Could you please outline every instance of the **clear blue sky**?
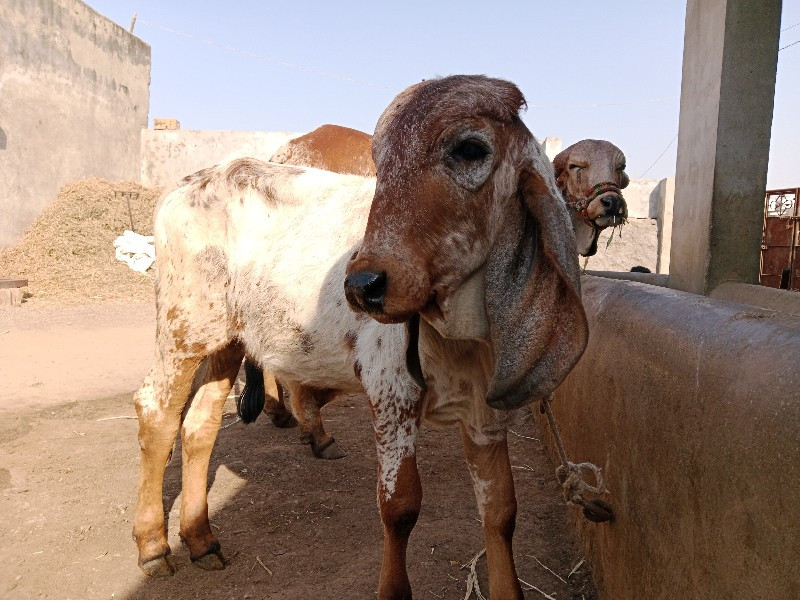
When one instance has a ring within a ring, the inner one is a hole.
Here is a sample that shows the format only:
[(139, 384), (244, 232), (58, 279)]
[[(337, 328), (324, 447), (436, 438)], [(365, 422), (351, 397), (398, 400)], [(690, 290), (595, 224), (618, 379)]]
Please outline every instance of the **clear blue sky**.
[[(231, 0), (227, 2), (144, 0), (87, 0), (91, 6), (127, 29), (134, 11), (139, 14), (134, 33), (152, 46), (151, 117), (175, 117), (184, 129), (217, 129), (307, 131), (323, 123), (336, 123), (371, 132), (378, 117), (396, 93), (420, 79), (457, 73), (480, 73), (510, 79), (522, 89), (530, 106), (523, 119), (538, 138), (560, 136), (566, 145), (584, 138), (605, 138), (617, 144), (627, 154), (629, 175), (639, 178), (677, 134), (685, 5), (684, 1), (658, 2), (637, 0), (552, 2), (496, 0), (492, 2), (413, 0), (392, 3), (343, 0), (336, 2)], [(780, 51), (768, 187), (800, 186), (800, 44)], [(674, 175), (677, 141), (647, 173), (648, 179)], [(800, 0), (784, 0), (782, 29), (800, 22)], [(782, 33), (781, 46), (800, 40), (799, 25)]]

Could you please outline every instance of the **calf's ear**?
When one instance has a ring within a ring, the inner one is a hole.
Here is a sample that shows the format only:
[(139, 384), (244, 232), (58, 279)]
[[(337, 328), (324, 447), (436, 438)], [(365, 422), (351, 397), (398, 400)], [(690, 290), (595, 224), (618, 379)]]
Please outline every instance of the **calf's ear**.
[(582, 355), (588, 340), (588, 327), (580, 296), (580, 278), (575, 237), (565, 206), (548, 174), (547, 178), (532, 164), (523, 168), (519, 176), (516, 199), (511, 202), (506, 220), (487, 263), (485, 295), (485, 304), (490, 339), (496, 364), (485, 400), (493, 408), (512, 409), (548, 396), (563, 380)]

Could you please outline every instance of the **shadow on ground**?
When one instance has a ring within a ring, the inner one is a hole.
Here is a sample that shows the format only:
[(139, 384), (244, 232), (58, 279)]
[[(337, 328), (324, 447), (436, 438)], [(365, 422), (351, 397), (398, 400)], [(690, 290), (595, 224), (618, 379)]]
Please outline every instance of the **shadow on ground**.
[[(193, 566), (177, 535), (180, 482), (180, 452), (167, 470), (164, 490), (176, 575), (166, 580), (146, 580), (136, 565), (136, 553), (131, 534), (138, 464), (137, 423), (129, 418), (100, 419), (133, 415), (131, 394), (102, 400), (67, 404), (45, 410), (6, 412), (0, 422), (0, 533), (13, 543), (0, 547), (0, 595), (4, 598), (143, 599), (238, 598), (297, 600), (310, 598), (374, 598), (380, 564), (383, 534), (375, 502), (375, 459), (368, 407), (362, 399), (343, 399), (325, 408), (325, 424), (349, 455), (340, 461), (318, 461), (299, 439), (297, 430), (276, 430), (264, 416), (251, 426), (235, 423), (231, 404), (211, 460), (209, 496), (211, 521), (230, 563), (224, 571), (205, 572)], [(473, 496), (456, 431), (423, 430), (418, 455), (424, 493), (422, 512), (409, 546), (409, 571), (416, 598), (464, 598), (467, 571), (461, 568), (483, 547)], [(566, 577), (580, 559), (549, 460), (545, 453), (531, 418), (509, 439), (519, 505), (515, 552), (520, 578), (559, 599), (596, 599), (586, 565)], [(478, 566), (484, 593), (488, 593), (484, 559)], [(543, 598), (539, 591), (526, 591), (526, 598)], [(544, 564), (567, 582), (559, 580)]]

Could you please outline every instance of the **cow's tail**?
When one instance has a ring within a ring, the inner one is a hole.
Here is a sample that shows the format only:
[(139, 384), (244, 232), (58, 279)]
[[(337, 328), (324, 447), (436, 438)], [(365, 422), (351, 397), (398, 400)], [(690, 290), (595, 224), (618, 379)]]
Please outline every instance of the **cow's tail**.
[(247, 424), (254, 422), (262, 411), (265, 404), (265, 398), (264, 375), (263, 369), (247, 357), (244, 362), (245, 380), (245, 385), (237, 400), (237, 412), (243, 422)]

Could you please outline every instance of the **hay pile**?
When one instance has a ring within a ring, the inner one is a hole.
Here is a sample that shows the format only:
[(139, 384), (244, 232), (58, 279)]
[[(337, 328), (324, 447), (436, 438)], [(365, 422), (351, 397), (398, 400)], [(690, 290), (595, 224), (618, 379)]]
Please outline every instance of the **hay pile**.
[(0, 277), (21, 277), (29, 279), (29, 286), (25, 291), (33, 296), (27, 301), (39, 300), (80, 301), (90, 299), (153, 299), (153, 282), (152, 269), (145, 274), (134, 272), (125, 263), (115, 260), (114, 239), (132, 226), (125, 197), (115, 197), (115, 191), (139, 192), (139, 197), (130, 201), (131, 215), (136, 233), (152, 235), (153, 212), (161, 190), (145, 188), (133, 182), (112, 182), (98, 177), (69, 183), (61, 189), (56, 200), (48, 206), (28, 229), (16, 246), (0, 251)]

